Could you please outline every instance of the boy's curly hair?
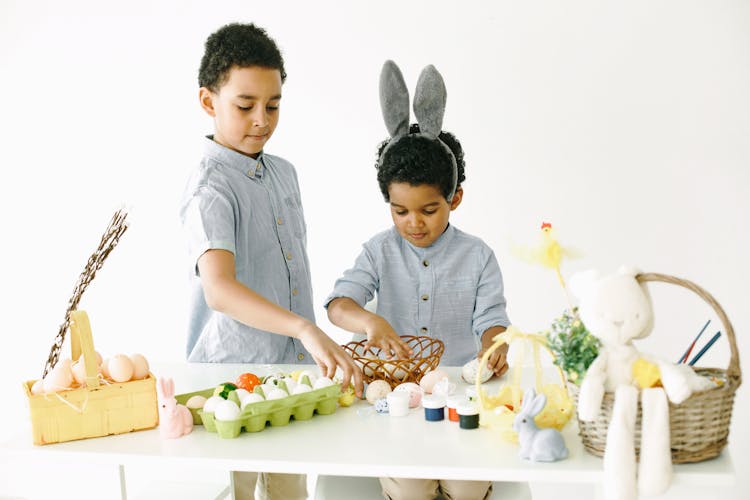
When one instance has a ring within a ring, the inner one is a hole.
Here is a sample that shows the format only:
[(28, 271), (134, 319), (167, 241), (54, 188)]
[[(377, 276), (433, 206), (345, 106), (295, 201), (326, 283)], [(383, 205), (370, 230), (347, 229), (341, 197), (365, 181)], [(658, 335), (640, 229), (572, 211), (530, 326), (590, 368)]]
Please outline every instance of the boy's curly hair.
[[(412, 124), (408, 135), (400, 138), (397, 143), (389, 147), (381, 161), (382, 152), (392, 139), (384, 140), (378, 147), (376, 167), (379, 186), (385, 200), (389, 201), (388, 187), (392, 182), (406, 182), (413, 186), (426, 184), (436, 186), (443, 196), (447, 199), (454, 187), (452, 182), (453, 170), (451, 158), (442, 146), (433, 139), (415, 134), (420, 131), (418, 124)], [(448, 146), (455, 157), (457, 169), (457, 188), (465, 179), (465, 171), (464, 153), (459, 141), (451, 132), (442, 131), (439, 136), (440, 140)]]
[(200, 87), (205, 87), (214, 92), (227, 80), (230, 69), (235, 65), (241, 68), (255, 66), (279, 70), (282, 84), (286, 78), (283, 58), (279, 49), (274, 40), (270, 38), (265, 30), (253, 24), (230, 23), (222, 27), (208, 37), (205, 43), (205, 51), (201, 61), (198, 79)]

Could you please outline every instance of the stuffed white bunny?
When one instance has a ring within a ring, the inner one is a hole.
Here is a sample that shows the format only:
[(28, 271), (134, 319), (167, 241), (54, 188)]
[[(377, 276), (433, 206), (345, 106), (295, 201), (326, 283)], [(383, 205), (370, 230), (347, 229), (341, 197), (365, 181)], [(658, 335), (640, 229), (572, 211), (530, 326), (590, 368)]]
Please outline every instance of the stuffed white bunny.
[[(676, 404), (682, 403), (693, 391), (708, 388), (711, 382), (693, 372), (690, 367), (643, 356), (631, 342), (635, 339), (644, 338), (651, 333), (653, 322), (651, 300), (646, 287), (638, 282), (636, 270), (623, 267), (613, 275), (601, 277), (594, 270), (574, 275), (570, 281), (571, 290), (578, 297), (580, 318), (592, 334), (600, 339), (602, 346), (597, 357), (588, 369), (581, 385), (578, 403), (578, 416), (583, 421), (595, 420), (600, 411), (604, 392), (614, 392), (615, 400), (608, 429), (604, 461), (604, 499), (633, 500), (638, 494), (653, 495), (664, 492), (670, 485), (672, 472), (668, 399)], [(636, 460), (634, 446), (634, 437), (639, 387), (633, 372), (634, 365), (639, 359), (658, 367), (663, 387), (643, 388), (641, 395), (642, 415), (640, 457), (636, 486)]]

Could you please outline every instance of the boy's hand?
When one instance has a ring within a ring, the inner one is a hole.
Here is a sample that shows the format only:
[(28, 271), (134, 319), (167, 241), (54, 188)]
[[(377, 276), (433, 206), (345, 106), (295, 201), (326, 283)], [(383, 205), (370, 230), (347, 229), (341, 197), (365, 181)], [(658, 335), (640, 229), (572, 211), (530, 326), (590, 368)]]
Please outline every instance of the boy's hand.
[[(488, 368), (497, 376), (501, 376), (508, 370), (509, 366), (507, 362), (508, 344), (506, 343), (494, 351), (493, 351), (488, 360)], [(494, 344), (493, 340), (495, 336), (505, 331), (505, 327), (493, 327), (486, 330), (482, 336), (482, 348), (478, 354), (478, 360), (481, 362), (482, 357), (487, 350)]]
[(337, 367), (342, 368), (342, 390), (348, 388), (351, 382), (355, 389), (355, 394), (361, 398), (363, 393), (363, 375), (361, 370), (350, 356), (326, 334), (314, 324), (310, 323), (300, 331), (298, 338), (313, 357), (323, 375), (333, 379)]
[(367, 336), (367, 341), (364, 346), (366, 350), (371, 347), (375, 347), (381, 349), (385, 354), (388, 359), (395, 357), (399, 359), (405, 359), (411, 357), (412, 351), (409, 347), (399, 336), (385, 319), (380, 316), (373, 314), (365, 327), (365, 332)]

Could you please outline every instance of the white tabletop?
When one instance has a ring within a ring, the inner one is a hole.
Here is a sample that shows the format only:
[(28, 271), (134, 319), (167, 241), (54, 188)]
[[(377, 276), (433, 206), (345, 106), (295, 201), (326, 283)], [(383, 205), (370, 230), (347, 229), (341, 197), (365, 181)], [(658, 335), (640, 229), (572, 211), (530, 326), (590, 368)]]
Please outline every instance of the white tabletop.
[[(396, 417), (374, 413), (367, 401), (358, 401), (349, 408), (338, 407), (332, 415), (317, 415), (306, 421), (292, 421), (284, 427), (268, 427), (257, 433), (243, 433), (236, 439), (223, 439), (197, 425), (191, 434), (177, 439), (162, 439), (157, 429), (112, 436), (41, 446), (32, 445), (30, 428), (0, 446), (3, 454), (40, 460), (90, 461), (97, 463), (156, 465), (167, 461), (174, 465), (181, 463), (214, 469), (363, 476), (381, 476), (504, 481), (559, 482), (598, 482), (601, 478), (602, 460), (584, 451), (573, 418), (562, 432), (570, 452), (569, 459), (554, 463), (533, 463), (517, 458), (517, 446), (506, 442), (490, 429), (465, 430), (453, 421), (427, 422), (421, 408), (411, 409), (406, 417)], [(175, 380), (177, 393), (186, 393), (208, 388), (224, 381), (234, 380), (238, 374), (249, 371), (262, 375), (274, 369), (288, 370), (292, 367), (266, 365), (198, 364), (164, 364), (152, 370), (158, 376), (172, 376)], [(734, 483), (734, 470), (727, 449), (716, 459), (699, 463), (674, 466), (674, 483), (727, 486)], [(469, 385), (459, 380), (457, 368), (445, 368), (461, 392)]]

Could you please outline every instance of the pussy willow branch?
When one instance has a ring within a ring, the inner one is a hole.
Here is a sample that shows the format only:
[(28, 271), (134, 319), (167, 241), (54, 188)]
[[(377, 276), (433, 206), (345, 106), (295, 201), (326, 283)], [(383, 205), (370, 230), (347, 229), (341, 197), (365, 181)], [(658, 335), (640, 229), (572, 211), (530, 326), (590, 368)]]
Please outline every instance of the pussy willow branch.
[(42, 378), (56, 365), (70, 322), (70, 313), (76, 309), (84, 292), (95, 276), (97, 271), (102, 267), (104, 261), (112, 250), (117, 244), (122, 235), (128, 228), (126, 220), (127, 213), (119, 209), (113, 216), (100, 241), (98, 248), (89, 258), (74, 288), (73, 294), (69, 300), (63, 323), (60, 325), (58, 333), (44, 368)]

